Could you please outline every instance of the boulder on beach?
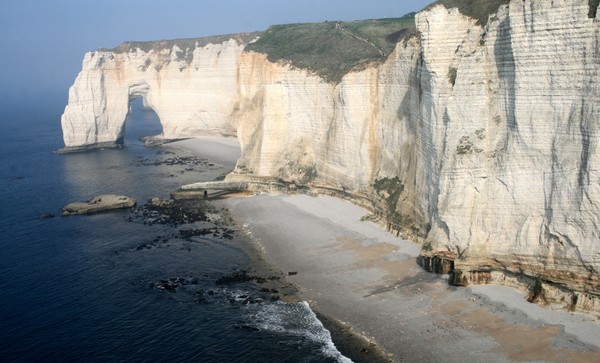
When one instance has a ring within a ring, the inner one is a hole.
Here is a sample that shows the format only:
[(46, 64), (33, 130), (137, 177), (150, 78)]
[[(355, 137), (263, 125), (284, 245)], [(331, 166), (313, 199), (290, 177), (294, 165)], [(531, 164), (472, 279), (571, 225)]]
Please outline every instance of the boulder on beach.
[(99, 195), (86, 202), (76, 202), (68, 204), (63, 207), (61, 214), (63, 216), (87, 214), (91, 214), (118, 209), (130, 208), (136, 206), (136, 200), (126, 196), (112, 195)]

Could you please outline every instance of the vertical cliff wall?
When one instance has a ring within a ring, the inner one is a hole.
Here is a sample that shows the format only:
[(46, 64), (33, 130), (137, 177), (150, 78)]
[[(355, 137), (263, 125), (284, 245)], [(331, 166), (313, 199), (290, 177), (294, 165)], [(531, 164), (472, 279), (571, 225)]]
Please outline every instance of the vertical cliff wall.
[(343, 76), (339, 82), (329, 82), (317, 74), (284, 61), (268, 62), (266, 54), (244, 51), (244, 43), (230, 41), (195, 48), (191, 61), (182, 50), (174, 47), (158, 51), (99, 52), (86, 54), (84, 69), (72, 87), (62, 123), (66, 147), (112, 142), (120, 138), (129, 98), (140, 94), (159, 115), (166, 137), (192, 136), (208, 132), (237, 133), (243, 153), (230, 180), (276, 180), (307, 187), (332, 190), (369, 204), (388, 226), (423, 244), (423, 263), (429, 270), (452, 272), (455, 284), (499, 282), (531, 288), (531, 300), (558, 304), (574, 309), (600, 312), (600, 238), (600, 186), (598, 142), (599, 97), (598, 74), (600, 67), (598, 23), (587, 0), (514, 0), (502, 6), (485, 23), (465, 15), (458, 10), (436, 5), (416, 15), (416, 36), (402, 40), (384, 61), (365, 65)]
[(236, 173), (245, 176), (265, 176), (301, 185), (331, 189), (354, 196), (376, 201), (374, 205), (394, 223), (416, 231), (415, 236), (426, 234), (428, 197), (425, 185), (420, 147), (420, 102), (421, 94), (419, 68), (421, 59), (418, 39), (414, 38), (395, 50), (384, 64), (349, 73), (337, 84), (328, 83), (319, 76), (306, 71), (294, 70), (287, 65), (267, 62), (264, 54), (244, 53), (241, 61), (240, 78), (242, 86), (240, 94), (241, 117), (238, 135), (243, 150)]
[[(588, 17), (588, 1), (563, 0), (559, 1), (511, 1), (508, 7), (502, 7), (484, 29), (464, 27), (463, 36), (450, 57), (439, 57), (440, 42), (448, 30), (431, 24), (459, 23), (458, 15), (438, 7), (419, 15), (417, 20), (423, 41), (424, 79), (431, 75), (429, 97), (445, 103), (438, 108), (424, 107), (423, 128), (436, 136), (429, 138), (437, 164), (428, 181), (440, 193), (432, 198), (432, 230), (428, 233), (425, 249), (432, 249), (426, 254), (450, 257), (458, 271), (457, 284), (507, 278), (493, 273), (496, 269), (536, 278), (538, 284), (548, 280), (557, 284), (547, 288), (548, 300), (554, 295), (583, 309), (594, 308), (589, 295), (565, 296), (559, 291), (563, 285), (577, 286), (582, 291), (599, 292), (598, 211), (599, 206), (597, 157), (598, 88), (596, 84), (598, 65), (597, 20)], [(426, 110), (436, 110), (429, 116)]]
[(290, 69), (287, 65), (268, 63), (261, 54), (244, 53), (241, 63), (241, 119), (238, 134), (244, 150), (236, 173), (273, 177), (292, 183), (333, 189), (372, 200), (389, 225), (422, 242), (426, 267), (443, 272), (453, 271), (456, 284), (499, 282), (532, 287), (531, 299), (544, 300), (583, 310), (598, 310), (600, 260), (598, 230), (600, 200), (597, 149), (598, 135), (598, 27), (586, 0), (543, 1), (521, 0), (500, 7), (484, 26), (456, 10), (437, 5), (417, 15), (418, 38), (399, 45), (384, 64), (347, 74), (339, 84), (331, 84), (308, 72)]

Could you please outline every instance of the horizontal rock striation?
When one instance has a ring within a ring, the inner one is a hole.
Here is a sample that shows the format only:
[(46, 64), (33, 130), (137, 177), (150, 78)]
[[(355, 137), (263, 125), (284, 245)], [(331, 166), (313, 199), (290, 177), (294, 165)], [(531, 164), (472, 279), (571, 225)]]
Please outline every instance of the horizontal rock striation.
[[(130, 96), (141, 94), (160, 116), (166, 137), (190, 136), (208, 132), (237, 134), (243, 153), (229, 182), (280, 183), (348, 196), (371, 208), (391, 230), (422, 243), (422, 264), (431, 271), (452, 273), (454, 284), (501, 283), (529, 289), (529, 300), (581, 311), (600, 311), (600, 209), (599, 141), (600, 92), (597, 80), (600, 69), (599, 32), (595, 9), (586, 0), (506, 0), (486, 22), (464, 15), (458, 9), (435, 5), (416, 15), (417, 36), (402, 40), (384, 62), (361, 67), (332, 83), (307, 70), (291, 67), (287, 62), (268, 62), (266, 54), (244, 51), (242, 42), (230, 41), (195, 49), (193, 60), (178, 59), (176, 47), (156, 53), (132, 50), (118, 54), (98, 52), (85, 55), (84, 69), (74, 84), (62, 122), (67, 147), (115, 141), (122, 137), (122, 123)], [(109, 99), (118, 93), (122, 107)], [(170, 62), (159, 63), (160, 53)], [(142, 70), (147, 58), (152, 66)]]

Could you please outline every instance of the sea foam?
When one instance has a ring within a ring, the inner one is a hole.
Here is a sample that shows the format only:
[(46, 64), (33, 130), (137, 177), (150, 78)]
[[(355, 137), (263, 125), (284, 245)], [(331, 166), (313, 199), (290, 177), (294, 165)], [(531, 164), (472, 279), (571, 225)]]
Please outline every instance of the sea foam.
[(297, 303), (290, 303), (278, 302), (271, 304), (262, 305), (253, 317), (254, 323), (259, 329), (283, 334), (296, 336), (322, 345), (321, 351), (324, 356), (335, 360), (342, 363), (349, 363), (353, 361), (341, 354), (332, 340), (330, 332), (324, 326), (312, 310), (307, 302), (302, 301)]

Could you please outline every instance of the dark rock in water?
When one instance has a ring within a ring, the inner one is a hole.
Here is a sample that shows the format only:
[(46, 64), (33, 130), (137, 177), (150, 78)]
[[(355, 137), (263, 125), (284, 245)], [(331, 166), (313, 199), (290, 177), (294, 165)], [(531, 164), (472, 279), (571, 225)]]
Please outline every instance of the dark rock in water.
[(202, 289), (196, 291), (196, 297), (194, 298), (194, 302), (203, 303), (238, 304), (245, 305), (256, 304), (260, 304), (265, 301), (262, 297), (254, 296), (249, 292), (244, 292), (223, 288), (219, 289), (210, 289), (206, 290)]
[(265, 283), (268, 281), (280, 280), (282, 278), (278, 276), (263, 277), (250, 275), (244, 270), (238, 270), (228, 275), (221, 276), (220, 278), (216, 280), (216, 284), (222, 285), (225, 284), (239, 283), (248, 282), (252, 281), (260, 284)]
[(175, 226), (208, 220), (204, 211), (207, 206), (202, 203), (195, 203), (191, 201), (183, 201), (170, 199), (166, 200), (162, 200), (158, 198), (153, 198), (141, 208), (135, 210), (135, 217), (130, 217), (130, 221), (140, 221), (148, 225), (158, 224)]
[(170, 239), (175, 237), (175, 235), (171, 236), (172, 237), (159, 235), (155, 237), (150, 241), (137, 245), (135, 248), (130, 250), (131, 251), (136, 251), (149, 250), (157, 248), (162, 248), (163, 246), (167, 247), (170, 246), (166, 244)]
[(47, 219), (54, 218), (55, 216), (55, 214), (50, 212), (49, 212), (42, 214), (40, 217), (40, 219)]
[(292, 272), (288, 272), (288, 276), (291, 276), (296, 275), (299, 273), (295, 271), (290, 271)]
[[(140, 165), (148, 166), (151, 165), (157, 166), (161, 165), (176, 166), (186, 166), (185, 170), (190, 171), (194, 170), (193, 166), (214, 166), (214, 163), (209, 163), (207, 159), (204, 159), (193, 156), (175, 156), (160, 160), (156, 160), (152, 161), (148, 159), (139, 159)], [(163, 154), (175, 155), (173, 152), (167, 151)]]
[(234, 326), (234, 329), (241, 329), (250, 331), (255, 332), (259, 331), (261, 330), (257, 327), (245, 324), (243, 325), (238, 325)]
[(86, 214), (91, 214), (118, 209), (130, 208), (136, 205), (136, 200), (126, 196), (110, 195), (100, 195), (86, 202), (77, 202), (69, 204), (62, 208), (61, 216), (79, 215)]
[(177, 288), (192, 285), (196, 285), (199, 283), (199, 279), (196, 277), (171, 277), (171, 278), (154, 283), (152, 286), (157, 289), (162, 290), (173, 293), (177, 292)]
[(211, 235), (211, 234), (216, 237), (214, 232), (215, 228), (207, 228), (203, 229), (191, 229), (179, 230), (179, 232), (180, 238), (185, 239), (190, 239), (191, 237), (200, 236)]
[(248, 275), (246, 270), (239, 270), (227, 275), (222, 276), (216, 280), (216, 284), (222, 285), (223, 284), (240, 283), (245, 282), (252, 281), (252, 276)]

